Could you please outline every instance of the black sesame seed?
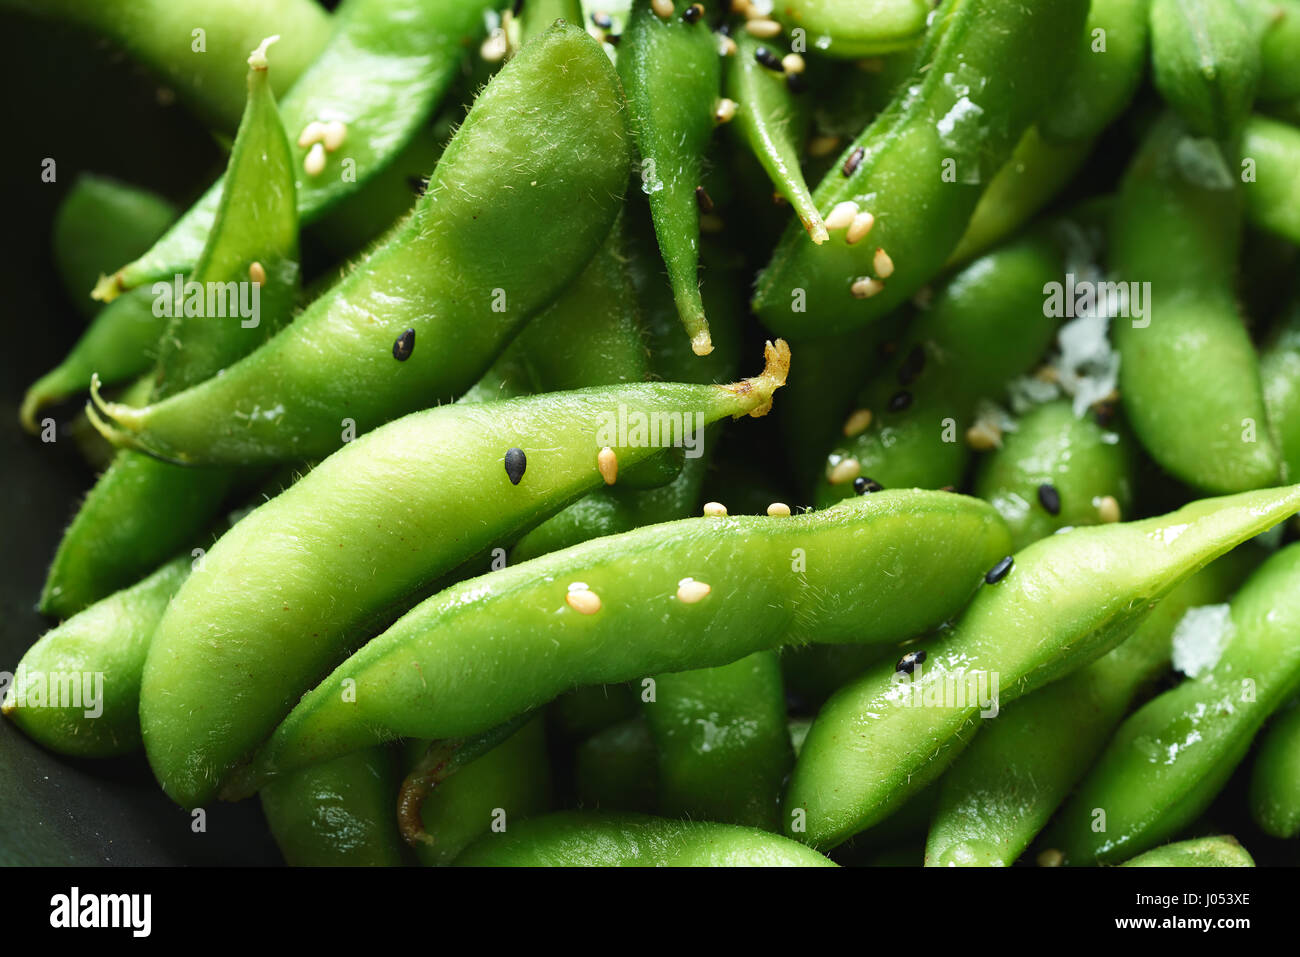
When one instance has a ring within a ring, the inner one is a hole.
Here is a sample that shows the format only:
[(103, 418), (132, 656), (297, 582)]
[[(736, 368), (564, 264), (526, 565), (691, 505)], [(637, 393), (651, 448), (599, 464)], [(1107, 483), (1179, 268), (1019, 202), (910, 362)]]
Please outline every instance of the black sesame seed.
[(883, 489), (881, 485), (869, 477), (859, 476), (853, 480), (853, 490), (859, 495), (877, 492)]
[(778, 56), (765, 46), (760, 45), (755, 50), (754, 54), (755, 58), (760, 64), (769, 69), (778, 72), (784, 72), (784, 68), (780, 57)]
[(985, 574), (985, 583), (992, 585), (1001, 581), (1011, 569), (1014, 563), (1014, 557), (1009, 555), (1000, 560)]
[(410, 188), (416, 196), (423, 196), (427, 189), (428, 181), (424, 176), (408, 176), (407, 182)]
[(504, 455), (504, 465), (507, 476), (513, 485), (518, 485), (524, 475), (527, 464), (526, 456), (522, 449), (513, 446)]
[(393, 357), (399, 361), (406, 361), (411, 355), (413, 351), (415, 342), (415, 330), (412, 328), (407, 328), (395, 341), (392, 350)]
[(920, 650), (906, 653), (897, 663), (895, 668), (896, 672), (912, 674), (917, 666), (921, 664), (926, 660), (927, 654), (924, 650)]
[(613, 23), (612, 19), (608, 13), (604, 11), (594, 11), (591, 15), (592, 23), (598, 28), (604, 30), (612, 29)]
[(604, 37), (604, 41), (609, 44), (614, 46), (618, 46), (622, 35), (608, 34)]
[(732, 36), (732, 28), (730, 23), (725, 22), (718, 28), (717, 33), (723, 36)]
[(1059, 492), (1053, 484), (1043, 483), (1038, 486), (1037, 493), (1038, 501), (1050, 515), (1055, 516), (1060, 515), (1061, 504)]
[(847, 178), (853, 176), (861, 164), (865, 156), (866, 151), (864, 146), (857, 146), (842, 166), (842, 175)]
[(514, 17), (518, 18), (521, 14), (524, 4), (524, 0), (514, 0), (512, 8), (512, 13)]
[(912, 348), (904, 359), (898, 370), (898, 382), (905, 387), (909, 386), (913, 383), (923, 370), (926, 362), (926, 354), (924, 348), (918, 344)]
[(906, 410), (912, 404), (913, 398), (911, 393), (906, 390), (900, 390), (892, 395), (887, 402), (887, 409), (891, 412), (897, 412)]
[(1103, 402), (1096, 405), (1093, 410), (1095, 420), (1099, 426), (1104, 428), (1109, 426), (1113, 421), (1116, 411), (1114, 404), (1106, 402)]
[(787, 74), (787, 85), (791, 93), (800, 94), (804, 92), (807, 88), (805, 77), (801, 74)]
[(700, 3), (692, 3), (682, 14), (682, 20), (689, 24), (694, 24), (700, 21), (704, 13), (704, 9)]
[(695, 198), (700, 212), (705, 214), (712, 213), (714, 209), (714, 204), (711, 198), (702, 185), (695, 188)]

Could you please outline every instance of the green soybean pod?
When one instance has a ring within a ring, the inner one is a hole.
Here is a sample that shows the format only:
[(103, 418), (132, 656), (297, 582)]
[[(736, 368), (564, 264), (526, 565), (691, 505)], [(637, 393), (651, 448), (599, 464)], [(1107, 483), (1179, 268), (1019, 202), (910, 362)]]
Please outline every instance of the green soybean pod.
[(1300, 298), (1293, 302), (1279, 322), (1261, 356), (1260, 369), (1264, 398), (1272, 433), (1281, 456), (1281, 471), (1284, 482), (1300, 477)]
[(1250, 224), (1295, 243), (1300, 243), (1300, 186), (1295, 175), (1295, 169), (1300, 160), (1300, 128), (1259, 115), (1248, 118), (1245, 125), (1241, 145), (1242, 160), (1253, 165), (1248, 179), (1243, 169), (1242, 188), (1245, 217)]
[(1253, 819), (1262, 830), (1275, 837), (1287, 839), (1300, 835), (1300, 707), (1293, 706), (1275, 719), (1265, 731), (1256, 755), (1250, 782), (1250, 806)]
[(645, 718), (638, 714), (602, 729), (591, 735), (575, 749), (573, 768), (575, 798), (580, 807), (600, 810), (654, 813), (659, 804), (658, 759), (655, 742)]
[(659, 811), (664, 816), (716, 821), (779, 831), (779, 795), (794, 759), (789, 738), (780, 665), (776, 652), (765, 650), (720, 667), (658, 675), (654, 680), (654, 697), (641, 707), (653, 736), (658, 757)]
[(1300, 98), (1300, 76), (1295, 67), (1295, 59), (1300, 47), (1300, 3), (1295, 0), (1257, 0), (1256, 4), (1263, 22), (1263, 34), (1261, 42), (1261, 68), (1258, 96), (1261, 101), (1280, 102)]
[(1125, 175), (1113, 213), (1110, 234), (1112, 270), (1129, 290), (1129, 315), (1112, 320), (1112, 335), (1121, 360), (1119, 382), (1125, 415), (1141, 443), (1160, 466), (1176, 478), (1213, 494), (1274, 485), (1281, 461), (1268, 430), (1257, 355), (1237, 309), (1234, 282), (1240, 239), (1240, 194), (1230, 174), (1223, 176), (1222, 154), (1212, 141), (1190, 138), (1177, 118), (1167, 114), (1153, 127)]
[[(421, 604), (346, 661), (294, 708), (229, 793), (238, 794), (265, 775), (396, 736), (437, 739), (478, 733), (576, 686), (632, 680), (653, 674), (714, 667), (784, 644), (811, 641), (879, 643), (937, 626), (963, 605), (980, 573), (1007, 545), (1006, 529), (986, 502), (949, 494), (902, 489), (851, 501), (823, 512), (784, 517), (699, 517), (594, 540), (456, 585)], [(338, 695), (343, 686), (356, 689), (356, 704), (346, 704)], [(938, 543), (943, 542), (942, 560), (933, 558)]]
[(403, 845), (397, 827), (396, 806), (398, 785), (396, 756), (390, 746), (380, 746), (345, 755), (328, 762), (298, 770), (271, 783), (259, 793), (265, 818), (287, 864), (294, 866), (400, 866), (405, 863)]
[(1151, 57), (1154, 84), (1166, 102), (1176, 110), (1195, 133), (1227, 141), (1237, 136), (1253, 105), (1261, 71), (1260, 27), (1254, 6), (1242, 0), (1151, 0), (1150, 15)]
[(970, 454), (964, 438), (979, 398), (998, 394), (1009, 379), (1027, 370), (1049, 347), (1057, 324), (1044, 309), (1044, 288), (1060, 279), (1061, 257), (1053, 242), (1036, 232), (985, 255), (950, 278), (910, 326), (885, 374), (876, 376), (859, 397), (858, 408), (844, 423), (844, 433), (825, 460), (824, 471), (815, 493), (820, 506), (855, 494), (855, 480), (863, 477), (886, 487), (941, 487), (961, 482)]
[[(165, 789), (177, 802), (194, 808), (213, 796), (228, 773), (265, 739), (306, 689), (342, 659), (362, 633), (422, 595), (420, 591), (476, 555), (511, 538), (602, 483), (599, 452), (608, 446), (625, 468), (659, 453), (635, 423), (664, 423), (658, 442), (682, 441), (686, 421), (693, 430), (722, 417), (765, 412), (788, 367), (789, 351), (781, 344), (768, 347), (769, 364), (763, 375), (724, 387), (643, 382), (483, 404), (454, 404), (412, 414), (352, 441), (281, 495), (246, 516), (207, 553), (204, 574), (177, 595), (150, 648), (141, 695), (141, 723), (150, 763)], [(458, 733), (405, 735), (433, 739), (464, 737)], [(452, 515), (477, 518), (449, 523)]]
[(916, 61), (916, 71), (892, 103), (843, 154), (842, 162), (823, 179), (813, 195), (833, 234), (829, 242), (814, 248), (801, 228), (791, 224), (758, 280), (753, 307), (766, 325), (796, 340), (844, 332), (871, 323), (903, 303), (940, 272), (964, 232), (983, 188), (1010, 157), (1018, 139), (1044, 109), (1052, 87), (1039, 81), (1074, 47), (1088, 9), (1085, 0), (1051, 0), (1030, 5), (997, 3), (990, 0), (947, 0), (938, 9)]
[(991, 452), (982, 464), (975, 484), (976, 495), (991, 502), (1011, 528), (1014, 551), (1063, 528), (1117, 521), (1128, 513), (1133, 501), (1135, 462), (1131, 442), (1123, 431), (1102, 427), (1091, 413), (1078, 417), (1068, 400), (1056, 400), (1036, 406), (1019, 418), (1015, 430), (1005, 435), (1002, 447)]
[(825, 224), (801, 172), (797, 136), (801, 125), (798, 121), (799, 106), (783, 75), (773, 71), (758, 61), (755, 54), (760, 45), (749, 33), (740, 32), (736, 37), (737, 51), (727, 58), (725, 78), (727, 95), (737, 104), (736, 116), (732, 121), (770, 178), (775, 189), (790, 205), (814, 243), (821, 244), (829, 238)]
[(93, 173), (82, 173), (76, 180), (56, 211), (52, 227), (52, 251), (55, 264), (66, 292), (79, 311), (90, 317), (101, 308), (88, 297), (100, 275), (148, 249), (174, 219), (177, 211), (173, 204), (153, 192)]
[(772, 16), (790, 31), (801, 30), (807, 47), (824, 56), (851, 59), (885, 53), (915, 46), (925, 33), (932, 6), (925, 0), (786, 0), (773, 6)]
[(618, 70), (626, 93), (633, 134), (640, 157), (639, 185), (649, 200), (656, 236), (668, 271), (679, 316), (696, 355), (707, 355), (713, 348), (700, 291), (698, 274), (700, 235), (697, 190), (701, 185), (702, 158), (714, 127), (714, 110), (722, 81), (716, 40), (702, 17), (691, 22), (677, 14), (690, 4), (674, 3), (675, 15), (663, 19), (653, 10), (651, 0), (636, 0), (620, 43)]
[[(348, 0), (336, 14), (329, 42), (280, 104), (284, 126), (293, 145), (298, 210), (302, 223), (308, 224), (344, 198), (355, 193), (402, 150), (448, 88), (457, 71), (467, 39), (478, 35), (488, 0)], [(219, 202), (221, 185), (218, 181), (147, 253), (104, 278), (95, 291), (96, 298), (110, 300), (124, 290), (189, 271), (201, 252)]]
[(1262, 549), (1246, 544), (1217, 559), (1170, 592), (1126, 640), (1093, 663), (1013, 703), (984, 726), (939, 782), (939, 802), (929, 826), (925, 857), (926, 866), (1010, 866), (1021, 856), (1098, 756), (1140, 692), (1169, 668), (1174, 631), (1188, 609), (1225, 602), (1263, 557)]
[(5, 7), (74, 24), (107, 38), (152, 71), (201, 117), (225, 131), (235, 130), (245, 103), (241, 59), (265, 36), (278, 35), (284, 39), (277, 51), (276, 94), (283, 94), (316, 58), (328, 41), (334, 21), (315, 0), (40, 0), (5, 0)]
[(546, 747), (544, 719), (535, 717), (504, 741), (467, 764), (439, 784), (424, 798), (420, 812), (421, 822), (432, 841), (415, 844), (416, 857), (426, 866), (445, 866), (451, 864), (464, 849), (484, 834), (512, 831), (524, 819), (551, 810), (551, 773)]
[(1293, 486), (1194, 502), (1168, 515), (1136, 522), (1078, 529), (1038, 541), (1018, 554), (1014, 563), (1000, 562), (987, 576), (993, 583), (979, 592), (952, 628), (922, 649), (928, 654), (918, 667), (914, 657), (906, 668), (884, 663), (838, 692), (819, 713), (798, 760), (786, 795), (786, 831), (817, 847), (831, 847), (878, 822), (945, 771), (978, 728), (981, 714), (993, 717), (1001, 706), (1094, 660), (1128, 637), (1165, 595), (1206, 563), (1300, 510), (1300, 487)]
[(1183, 831), (1209, 805), (1247, 752), (1260, 726), (1300, 688), (1300, 649), (1294, 639), (1300, 624), (1300, 610), (1294, 597), (1300, 592), (1300, 548), (1293, 544), (1274, 554), (1252, 575), (1230, 602), (1230, 631), (1218, 662), (1208, 671), (1152, 699), (1126, 720), (1045, 836), (1044, 842), (1064, 852), (1067, 864), (1114, 863), (1151, 848)]
[(107, 431), (117, 442), (184, 464), (249, 464), (329, 454), (355, 429), (358, 434), (442, 398), (455, 397), (472, 385), (526, 320), (550, 303), (584, 267), (610, 230), (628, 174), (628, 146), (617, 77), (599, 45), (577, 27), (558, 26), (525, 46), (488, 84), (447, 149), (415, 211), (371, 255), (269, 342), (215, 378), (139, 411), (111, 405), (103, 410), (116, 422)]
[[(269, 85), (267, 43), (249, 57), (247, 106), (232, 148), (220, 206), (209, 239), (190, 279), (194, 286), (165, 283), (152, 290), (161, 313), (172, 317), (157, 348), (159, 355), (151, 394), (155, 401), (213, 376), (259, 345), (290, 320), (299, 281), (298, 240), (291, 153)], [(43, 587), (40, 605), (43, 612), (64, 617), (141, 577), (200, 533), (212, 520), (224, 499), (248, 476), (231, 469), (186, 469), (128, 450), (118, 454), (86, 497), (61, 541)]]
[(676, 867), (717, 866), (765, 867), (772, 866), (834, 866), (830, 860), (800, 844), (765, 831), (726, 824), (669, 820), (630, 813), (563, 812), (528, 821), (503, 833), (486, 835), (457, 858), (456, 866), (672, 866)]
[(1125, 862), (1122, 867), (1255, 867), (1255, 861), (1233, 836), (1224, 835), (1183, 841), (1169, 844), (1141, 854)]
[[(109, 757), (136, 751), (141, 743), (138, 712), (140, 683), (147, 647), (168, 603), (190, 574), (194, 562), (187, 554), (166, 564), (140, 582), (103, 598), (48, 632), (26, 652), (15, 671), (15, 683), (7, 689), (1, 711), (34, 740), (53, 751), (77, 757)], [(49, 699), (56, 687), (60, 697), (57, 705)], [(75, 692), (80, 685), (80, 692), (67, 701), (65, 692)], [(39, 689), (40, 699), (31, 700)]]

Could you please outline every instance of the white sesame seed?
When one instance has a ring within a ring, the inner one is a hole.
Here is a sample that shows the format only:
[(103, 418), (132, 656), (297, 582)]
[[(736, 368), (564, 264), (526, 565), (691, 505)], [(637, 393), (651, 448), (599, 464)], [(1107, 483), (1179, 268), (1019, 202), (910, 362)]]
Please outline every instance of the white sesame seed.
[(264, 285), (266, 281), (266, 274), (265, 269), (260, 262), (256, 261), (250, 264), (248, 272), (250, 280), (255, 284), (259, 286)]
[(854, 458), (844, 458), (835, 463), (828, 473), (828, 481), (833, 485), (843, 484), (857, 478), (861, 470), (860, 463)]
[(716, 502), (708, 502), (703, 507), (703, 515), (711, 517), (724, 517), (728, 514), (726, 508), (723, 504)]
[(849, 244), (855, 244), (867, 235), (871, 230), (874, 224), (874, 216), (869, 212), (860, 212), (854, 218), (848, 227), (846, 235), (846, 239)]
[(599, 473), (607, 485), (615, 484), (618, 472), (618, 462), (617, 455), (611, 447), (604, 447), (598, 454), (597, 461)]
[(676, 596), (678, 600), (686, 604), (693, 604), (700, 601), (711, 593), (711, 586), (706, 583), (687, 577), (679, 581)]
[(804, 72), (806, 68), (806, 64), (803, 57), (796, 53), (790, 53), (783, 57), (781, 62), (784, 70), (787, 74), (800, 74)]
[(787, 504), (779, 502), (774, 502), (769, 505), (767, 509), (767, 515), (774, 517), (787, 517), (791, 515), (791, 509)]
[(662, 19), (670, 18), (674, 12), (674, 5), (672, 0), (652, 0), (651, 5), (653, 12)]
[(869, 277), (862, 277), (853, 282), (849, 290), (855, 299), (868, 299), (880, 293), (884, 288), (884, 283), (876, 279)]
[(894, 272), (894, 264), (891, 258), (883, 248), (877, 248), (873, 260), (873, 266), (878, 277), (882, 279), (887, 278)]
[(326, 163), (326, 156), (325, 149), (320, 142), (313, 144), (304, 161), (304, 169), (307, 174), (311, 176), (317, 176), (324, 170)]
[(715, 106), (714, 115), (715, 122), (722, 124), (730, 122), (735, 116), (737, 109), (737, 103), (733, 100), (729, 98), (720, 98)]
[(318, 121), (311, 121), (304, 127), (297, 140), (297, 145), (301, 148), (307, 148), (324, 138), (325, 124)]
[(815, 158), (823, 158), (839, 150), (842, 142), (840, 137), (832, 135), (817, 135), (810, 140), (808, 146), (809, 155)]
[(998, 426), (991, 421), (981, 420), (968, 428), (965, 434), (966, 444), (971, 448), (977, 451), (988, 451), (1001, 446), (1002, 432)]
[(825, 218), (825, 224), (828, 230), (848, 229), (860, 213), (858, 203), (851, 201), (846, 201), (837, 204)]
[(1114, 496), (1106, 495), (1095, 500), (1098, 516), (1101, 522), (1109, 524), (1120, 521), (1121, 511), (1118, 501)]
[(570, 608), (584, 615), (593, 615), (601, 610), (602, 604), (598, 595), (589, 589), (585, 583), (577, 582), (570, 585), (565, 599)]
[(323, 145), (328, 152), (332, 152), (338, 149), (344, 142), (347, 132), (347, 126), (342, 121), (332, 120), (324, 124)]
[(501, 27), (495, 27), (480, 46), (480, 55), (485, 62), (498, 62), (504, 59), (508, 51), (509, 43), (506, 33)]
[(856, 410), (849, 415), (843, 426), (843, 434), (847, 437), (852, 437), (861, 433), (869, 427), (873, 419), (872, 411), (864, 408)]
[(775, 20), (759, 18), (747, 20), (745, 27), (746, 31), (757, 38), (767, 39), (779, 36), (782, 31), (781, 25)]
[(737, 45), (732, 37), (724, 35), (720, 35), (719, 42), (719, 53), (723, 56), (734, 56), (737, 51)]

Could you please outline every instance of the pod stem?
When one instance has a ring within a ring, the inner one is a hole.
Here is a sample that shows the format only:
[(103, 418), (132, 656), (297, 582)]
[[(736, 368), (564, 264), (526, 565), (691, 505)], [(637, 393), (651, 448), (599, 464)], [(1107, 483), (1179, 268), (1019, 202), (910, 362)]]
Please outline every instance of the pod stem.
[[(764, 347), (765, 367), (759, 375), (723, 387), (739, 397), (753, 392), (762, 397), (762, 401), (746, 411), (751, 417), (762, 417), (771, 409), (773, 393), (786, 384), (791, 362), (791, 351), (787, 341), (778, 338), (775, 342), (767, 340)], [(741, 411), (736, 417), (747, 413)]]
[(425, 828), (422, 817), (423, 803), (438, 785), (455, 771), (452, 761), (456, 753), (465, 742), (461, 740), (436, 741), (431, 744), (412, 770), (403, 781), (399, 791), (397, 803), (397, 814), (400, 833), (407, 844), (414, 848), (422, 844), (430, 846), (435, 845), (435, 839)]

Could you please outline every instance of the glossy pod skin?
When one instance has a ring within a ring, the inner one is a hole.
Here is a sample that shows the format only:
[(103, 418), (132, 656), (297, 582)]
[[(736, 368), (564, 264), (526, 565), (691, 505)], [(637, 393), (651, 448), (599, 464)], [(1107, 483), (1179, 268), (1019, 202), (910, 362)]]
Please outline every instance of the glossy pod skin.
[(1294, 639), (1300, 626), (1300, 548), (1293, 544), (1276, 553), (1252, 575), (1230, 603), (1233, 632), (1213, 669), (1151, 700), (1125, 721), (1044, 838), (1046, 843), (1064, 852), (1067, 864), (1112, 863), (1132, 856), (1175, 836), (1208, 806), (1241, 760), (1264, 721), (1300, 687), (1300, 649)]
[[(179, 463), (213, 465), (260, 463), (326, 455), (342, 444), (349, 419), (358, 435), (398, 416), (463, 392), (479, 377), (525, 321), (552, 301), (590, 260), (612, 224), (627, 177), (628, 145), (617, 78), (599, 45), (577, 27), (556, 27), (527, 45), (490, 81), (449, 145), (416, 209), (370, 256), (265, 345), (212, 380), (142, 410), (108, 406), (113, 440)], [(394, 343), (413, 328), (414, 347), (404, 362), (394, 359)]]
[(809, 47), (826, 56), (852, 59), (905, 49), (916, 45), (924, 34), (931, 8), (927, 0), (786, 0), (773, 6), (772, 16), (789, 30), (804, 29)]
[(659, 795), (657, 756), (655, 741), (643, 716), (635, 715), (593, 733), (575, 749), (573, 770), (575, 798), (579, 806), (585, 809), (654, 813), (658, 807)]
[(1119, 507), (1113, 521), (1129, 512), (1133, 499), (1135, 462), (1131, 441), (1124, 433), (1101, 426), (1091, 413), (1077, 418), (1068, 400), (1056, 400), (1036, 406), (1018, 419), (1016, 430), (1005, 434), (1002, 447), (987, 454), (976, 480), (975, 494), (991, 502), (1011, 528), (1013, 550), (1018, 550), (1062, 528), (1099, 524), (1107, 520), (1102, 500), (1109, 498)]
[(551, 809), (551, 775), (547, 752), (544, 720), (538, 716), (504, 741), (458, 770), (435, 788), (423, 801), (420, 814), (423, 826), (434, 842), (416, 844), (415, 855), (425, 866), (445, 866), (451, 864), (464, 849), (480, 837), (493, 831), (512, 830), (525, 819)]
[(789, 738), (780, 663), (776, 651), (763, 651), (719, 667), (656, 676), (654, 699), (641, 707), (657, 749), (660, 813), (671, 817), (715, 821), (779, 831), (779, 795), (794, 758)]
[[(995, 3), (990, 0), (947, 0), (937, 10), (917, 60), (917, 72), (892, 103), (847, 150), (813, 193), (823, 215), (841, 202), (854, 201), (875, 220), (868, 236), (850, 246), (846, 232), (833, 232), (830, 242), (815, 248), (797, 225), (789, 227), (759, 280), (753, 307), (767, 326), (795, 339), (834, 334), (873, 322), (912, 296), (940, 271), (962, 235), (983, 188), (1008, 159), (1017, 141), (1044, 106), (1051, 86), (1040, 82), (1075, 46), (1088, 8), (1085, 0), (1057, 0), (1029, 5)], [(857, 298), (852, 288), (867, 278), (884, 284), (866, 298)], [(874, 251), (882, 247), (893, 262), (888, 276), (880, 276)]]
[[(466, 42), (480, 32), (486, 0), (348, 0), (335, 15), (329, 42), (281, 102), (281, 115), (293, 147), (298, 211), (303, 224), (309, 223), (345, 197), (354, 194), (404, 147), (452, 82)], [(124, 290), (190, 271), (204, 247), (222, 192), (218, 181), (149, 252), (104, 279), (96, 289), (96, 298), (110, 300)], [(342, 121), (347, 127), (343, 144), (327, 154), (321, 173), (307, 173), (305, 158), (317, 144), (298, 145), (310, 122)]]
[(770, 178), (775, 189), (791, 206), (814, 243), (821, 244), (829, 238), (825, 224), (801, 172), (799, 132), (802, 124), (797, 121), (800, 107), (783, 74), (774, 72), (759, 62), (755, 54), (761, 43), (746, 32), (738, 31), (735, 37), (737, 52), (726, 58), (725, 71), (726, 90), (728, 97), (737, 103), (736, 115), (732, 122)]
[(1119, 384), (1125, 415), (1143, 446), (1167, 473), (1211, 494), (1270, 486), (1278, 480), (1280, 460), (1268, 431), (1257, 355), (1236, 307), (1234, 281), (1240, 238), (1240, 195), (1230, 179), (1214, 182), (1212, 172), (1192, 166), (1187, 154), (1194, 149), (1210, 164), (1222, 155), (1209, 140), (1191, 141), (1176, 118), (1166, 114), (1151, 130), (1123, 180), (1110, 229), (1110, 259), (1116, 278), (1122, 282), (1150, 283), (1144, 318), (1118, 317), (1110, 328), (1121, 361)]
[(1137, 856), (1121, 865), (1128, 867), (1254, 867), (1255, 863), (1250, 854), (1232, 836), (1217, 836), (1172, 843)]
[(1050, 345), (1057, 322), (1044, 314), (1044, 285), (1061, 279), (1061, 256), (1052, 242), (1035, 233), (977, 259), (939, 288), (930, 307), (919, 314), (896, 349), (891, 366), (864, 390), (857, 407), (871, 412), (870, 426), (854, 435), (842, 437), (829, 455), (815, 497), (820, 506), (854, 494), (853, 479), (865, 476), (886, 487), (941, 487), (961, 482), (970, 454), (964, 437), (979, 398), (999, 394), (1008, 379), (1028, 370)]
[(127, 260), (146, 251), (176, 217), (177, 210), (170, 202), (154, 193), (110, 178), (82, 172), (56, 210), (52, 228), (52, 248), (55, 264), (69, 298), (80, 311), (90, 317), (101, 308), (89, 296), (100, 275)]
[(1250, 782), (1250, 806), (1253, 819), (1262, 830), (1275, 837), (1289, 839), (1300, 835), (1300, 707), (1293, 707), (1277, 717), (1264, 733), (1256, 755)]
[(701, 184), (702, 158), (714, 128), (713, 115), (722, 80), (716, 41), (703, 17), (690, 24), (680, 14), (690, 3), (674, 2), (675, 14), (665, 19), (654, 12), (650, 0), (636, 0), (619, 46), (618, 69), (626, 94), (632, 129), (641, 165), (634, 178), (648, 197), (656, 233), (667, 269), (681, 321), (696, 355), (706, 355), (713, 349), (699, 288), (699, 204), (695, 191)]
[[(188, 554), (169, 562), (138, 583), (102, 599), (46, 633), (26, 652), (15, 672), (20, 687), (25, 674), (44, 687), (48, 677), (77, 675), (82, 697), (65, 706), (25, 706), (14, 698), (15, 688), (7, 689), (2, 711), (32, 739), (57, 753), (80, 757), (110, 757), (138, 750), (141, 743), (138, 712), (140, 680), (149, 643), (168, 603), (191, 573), (194, 561)], [(94, 690), (97, 700), (92, 706), (85, 697)]]
[(1093, 663), (1013, 703), (982, 728), (938, 783), (939, 801), (930, 824), (925, 857), (926, 866), (1010, 866), (1021, 856), (1098, 756), (1140, 692), (1169, 668), (1174, 631), (1187, 609), (1226, 601), (1262, 558), (1262, 549), (1246, 544), (1217, 559), (1170, 592), (1126, 640)]
[(1295, 68), (1295, 57), (1300, 48), (1300, 2), (1296, 0), (1256, 0), (1255, 4), (1263, 21), (1263, 34), (1261, 42), (1261, 70), (1258, 96), (1261, 101), (1286, 101), (1300, 98), (1300, 77)]
[[(1007, 547), (1007, 531), (986, 502), (946, 493), (898, 490), (848, 502), (827, 511), (788, 517), (702, 517), (667, 523), (592, 541), (456, 585), (423, 603), (361, 649), (299, 703), (259, 754), (245, 780), (252, 787), (264, 775), (398, 736), (438, 739), (476, 734), (576, 686), (626, 681), (660, 673), (714, 667), (784, 644), (818, 641), (885, 642), (934, 627), (960, 609), (987, 565)], [(601, 607), (582, 602), (567, 593), (571, 584), (582, 583)], [(344, 682), (356, 689), (356, 704), (344, 704), (338, 694)], [(938, 542), (943, 542), (942, 561), (932, 559)], [(510, 651), (501, 648), (501, 635), (510, 635)], [(842, 569), (857, 570), (846, 584)]]
[[(832, 847), (881, 820), (943, 772), (979, 728), (981, 711), (985, 714), (1092, 661), (1127, 638), (1166, 594), (1206, 563), (1300, 510), (1300, 486), (1197, 501), (1165, 516), (1136, 522), (1078, 529), (1040, 541), (1023, 550), (1001, 580), (980, 590), (953, 628), (922, 646), (928, 657), (909, 677), (884, 663), (835, 694), (818, 715), (798, 759), (785, 799), (786, 832), (817, 847)], [(993, 695), (990, 674), (997, 674), (999, 686)]]
[(262, 790), (260, 797), (265, 818), (287, 864), (293, 866), (400, 866), (406, 862), (404, 848), (397, 828), (395, 809), (398, 784), (396, 756), (389, 745), (359, 751), (285, 776)]
[(1261, 71), (1260, 28), (1252, 0), (1151, 0), (1150, 21), (1152, 74), (1156, 88), (1196, 134), (1226, 141), (1236, 137), (1253, 105)]
[(465, 851), (456, 861), (456, 866), (670, 866), (674, 867), (717, 866), (765, 867), (770, 866), (834, 866), (830, 860), (802, 845), (764, 831), (725, 824), (668, 820), (636, 814), (563, 812), (532, 820), (499, 834), (488, 834)]
[(1294, 243), (1300, 243), (1300, 186), (1294, 172), (1300, 160), (1300, 128), (1262, 116), (1252, 116), (1246, 121), (1241, 144), (1241, 155), (1254, 163), (1254, 180), (1242, 184), (1246, 220), (1252, 225), (1270, 232)]
[[(455, 404), (412, 414), (351, 442), (284, 493), (244, 518), (205, 556), (205, 574), (176, 596), (151, 645), (141, 695), (141, 722), (150, 763), (166, 791), (179, 803), (194, 808), (213, 795), (229, 771), (265, 739), (302, 693), (340, 661), (367, 631), (466, 560), (502, 543), (603, 482), (596, 460), (622, 405), (630, 416), (699, 416), (699, 422), (765, 411), (788, 366), (788, 350), (769, 346), (770, 367), (762, 376), (724, 387), (658, 383), (615, 386), (484, 404)], [(633, 433), (611, 443), (624, 469), (657, 453), (646, 438)], [(502, 460), (512, 448), (524, 452), (526, 468), (515, 485)], [(410, 734), (431, 739), (462, 735)]]
[(1290, 305), (1272, 333), (1271, 339), (1261, 355), (1260, 370), (1265, 403), (1268, 412), (1270, 428), (1281, 457), (1281, 471), (1283, 480), (1289, 482), (1300, 477), (1300, 298)]
[(244, 105), (242, 58), (266, 36), (280, 35), (274, 91), (282, 95), (315, 59), (326, 44), (334, 24), (329, 14), (313, 0), (46, 0), (4, 0), (5, 7), (65, 21), (94, 31), (122, 48), (149, 69), (203, 119), (230, 133), (237, 127)]
[[(151, 291), (157, 304), (174, 303), (160, 343), (151, 396), (158, 400), (213, 376), (262, 343), (290, 320), (299, 283), (298, 239), (291, 153), (270, 89), (267, 50), (261, 46), (249, 59), (247, 107), (232, 149), (221, 201), (207, 244), (190, 278), (200, 289), (223, 288), (238, 290), (228, 299), (194, 302), (191, 292), (179, 297), (173, 284), (163, 283)], [(129, 450), (120, 452), (86, 497), (61, 541), (41, 594), (40, 610), (63, 618), (139, 578), (195, 537), (211, 522), (228, 493), (250, 477), (233, 469), (184, 469)]]

